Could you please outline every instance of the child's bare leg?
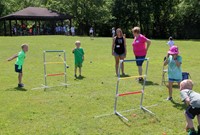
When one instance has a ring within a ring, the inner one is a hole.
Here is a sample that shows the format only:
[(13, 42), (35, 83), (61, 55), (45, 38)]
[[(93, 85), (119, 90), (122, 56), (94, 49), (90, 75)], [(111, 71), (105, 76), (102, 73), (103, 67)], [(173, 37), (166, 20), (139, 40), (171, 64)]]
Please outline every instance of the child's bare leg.
[(141, 77), (142, 74), (142, 66), (138, 66), (138, 72)]
[(185, 112), (186, 122), (187, 120), (186, 126), (186, 130), (190, 129), (194, 130), (194, 127), (192, 119), (188, 117), (186, 113)]
[(81, 76), (81, 67), (79, 67), (79, 76)]
[(198, 130), (200, 130), (200, 114), (198, 115), (197, 116), (198, 126)]
[(22, 78), (23, 74), (21, 73), (19, 73), (18, 78), (19, 85), (20, 84), (22, 84)]
[(172, 90), (173, 82), (169, 82), (168, 88), (169, 92), (169, 97), (172, 97)]
[(75, 73), (75, 77), (77, 73), (77, 67), (75, 67), (74, 71)]

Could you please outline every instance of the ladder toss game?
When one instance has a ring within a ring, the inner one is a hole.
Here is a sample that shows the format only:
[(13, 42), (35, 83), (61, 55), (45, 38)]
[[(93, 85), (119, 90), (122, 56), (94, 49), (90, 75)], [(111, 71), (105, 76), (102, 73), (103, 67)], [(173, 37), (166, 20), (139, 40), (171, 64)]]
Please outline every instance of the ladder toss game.
[[(119, 112), (117, 110), (118, 97), (129, 96), (127, 95), (141, 94), (140, 105), (140, 109), (144, 110), (145, 111), (150, 113), (151, 114), (155, 114), (153, 113), (149, 110), (143, 106), (144, 94), (146, 81), (147, 75), (148, 70), (149, 58), (144, 58), (146, 59), (139, 59), (135, 60), (137, 59), (129, 60), (120, 60), (118, 71), (118, 76), (116, 88), (116, 92), (114, 106), (114, 114), (115, 114), (120, 117), (126, 120), (127, 121), (129, 120)], [(125, 77), (121, 78), (120, 76), (120, 72), (122, 65), (122, 63), (129, 62), (135, 62), (138, 61), (145, 61), (146, 63), (146, 67), (145, 74), (140, 76), (135, 76)], [(119, 95), (119, 86), (120, 80), (133, 79), (140, 78), (138, 77), (143, 77), (144, 79), (142, 87), (142, 90), (130, 92), (120, 93)]]
[[(47, 81), (47, 77), (62, 76), (64, 76), (64, 83), (60, 83), (63, 84), (60, 86), (65, 86), (69, 85), (67, 83), (67, 77), (66, 68), (69, 68), (69, 66), (67, 66), (66, 61), (66, 54), (65, 50), (47, 50), (43, 52), (44, 69), (44, 81), (45, 85), (44, 83), (44, 88), (49, 88)], [(61, 73), (47, 74), (47, 65), (50, 64), (60, 64), (64, 66), (64, 72)], [(52, 62), (47, 62), (46, 59), (46, 53), (63, 53), (63, 59), (60, 54), (58, 55), (62, 60), (62, 62), (56, 62), (58, 61)]]

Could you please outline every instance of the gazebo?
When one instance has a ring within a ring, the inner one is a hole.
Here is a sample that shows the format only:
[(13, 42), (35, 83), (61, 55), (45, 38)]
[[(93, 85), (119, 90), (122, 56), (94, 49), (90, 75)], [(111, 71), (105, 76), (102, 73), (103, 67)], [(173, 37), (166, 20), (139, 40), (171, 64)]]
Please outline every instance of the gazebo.
[[(24, 23), (28, 21), (34, 21), (36, 26), (36, 23), (38, 28), (40, 31), (41, 25), (40, 27), (41, 23), (39, 22), (44, 21), (49, 21), (51, 25), (51, 34), (55, 34), (55, 27), (57, 22), (61, 23), (63, 26), (63, 24), (65, 20), (69, 20), (69, 25), (71, 28), (72, 18), (74, 18), (70, 15), (66, 14), (61, 14), (57, 12), (50, 10), (46, 9), (48, 8), (34, 7), (29, 7), (11, 14), (0, 18), (0, 21), (3, 21), (4, 23), (4, 35), (7, 36), (7, 27), (9, 27), (9, 35), (11, 36), (13, 35), (12, 28), (12, 24), (14, 20), (14, 24), (17, 25), (19, 20), (21, 24), (22, 27)], [(8, 23), (10, 24), (7, 24)]]

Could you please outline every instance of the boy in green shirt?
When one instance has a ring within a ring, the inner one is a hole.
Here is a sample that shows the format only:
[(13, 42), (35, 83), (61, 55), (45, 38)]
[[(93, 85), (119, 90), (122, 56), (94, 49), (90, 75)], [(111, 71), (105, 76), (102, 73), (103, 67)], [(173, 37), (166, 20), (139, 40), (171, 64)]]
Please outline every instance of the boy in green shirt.
[(77, 79), (77, 66), (79, 69), (79, 77), (81, 77), (81, 72), (82, 64), (84, 60), (84, 50), (79, 46), (81, 46), (81, 42), (80, 41), (76, 41), (75, 43), (76, 47), (73, 49), (72, 53), (74, 53), (75, 63), (75, 76)]
[(16, 62), (15, 63), (15, 72), (19, 73), (18, 78), (18, 87), (20, 88), (24, 87), (24, 84), (22, 82), (22, 78), (23, 74), (22, 71), (22, 67), (24, 63), (24, 60), (26, 56), (26, 52), (28, 51), (28, 45), (26, 44), (24, 44), (20, 47), (23, 49), (17, 54), (16, 54), (8, 59), (6, 60), (11, 61), (16, 58), (17, 58)]

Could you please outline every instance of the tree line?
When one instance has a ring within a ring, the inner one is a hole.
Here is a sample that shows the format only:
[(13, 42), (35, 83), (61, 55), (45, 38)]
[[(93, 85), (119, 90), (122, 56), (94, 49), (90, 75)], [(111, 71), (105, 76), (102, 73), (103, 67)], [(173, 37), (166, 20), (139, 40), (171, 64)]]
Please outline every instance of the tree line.
[[(150, 38), (162, 39), (171, 36), (178, 39), (200, 39), (200, 0), (0, 0), (0, 16), (4, 16), (30, 6), (41, 7), (46, 7), (49, 9), (62, 13), (66, 13), (71, 15), (74, 17), (73, 24), (76, 28), (79, 35), (87, 35), (90, 27), (93, 27), (97, 36), (110, 36), (112, 27), (118, 28), (118, 27), (122, 28), (127, 37), (132, 37), (131, 28), (135, 26), (140, 26), (143, 34)], [(0, 27), (2, 28), (4, 24), (0, 23)]]

